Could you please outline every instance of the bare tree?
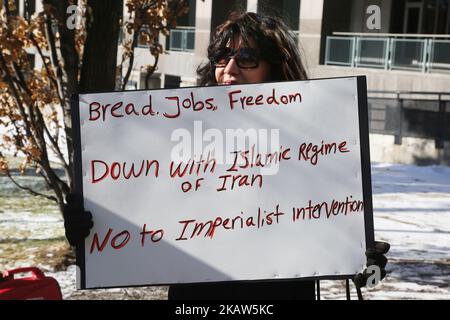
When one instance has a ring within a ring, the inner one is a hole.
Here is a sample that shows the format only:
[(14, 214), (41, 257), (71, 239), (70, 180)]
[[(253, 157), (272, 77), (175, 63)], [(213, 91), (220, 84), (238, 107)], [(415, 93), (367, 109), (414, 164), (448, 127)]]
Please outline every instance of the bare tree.
[[(73, 157), (72, 126), (70, 96), (79, 92), (110, 91), (124, 88), (129, 80), (134, 61), (134, 51), (139, 41), (146, 44), (154, 57), (154, 63), (146, 67), (148, 77), (155, 71), (162, 48), (158, 41), (159, 33), (167, 34), (170, 28), (176, 26), (176, 18), (188, 11), (186, 0), (126, 0), (127, 17), (123, 18), (124, 0), (43, 0), (44, 10), (31, 15), (20, 16), (14, 0), (0, 0), (0, 126), (4, 128), (0, 148), (0, 172), (8, 176), (18, 187), (38, 196), (42, 196), (57, 202), (62, 211), (65, 197), (72, 190), (73, 172)], [(42, 193), (20, 183), (11, 172), (7, 154), (23, 159), (21, 170), (32, 167), (42, 176), (52, 194)], [(78, 9), (76, 13), (83, 22), (74, 27), (68, 22), (73, 16), (69, 9), (74, 7)], [(40, 57), (43, 67), (39, 70), (35, 69), (29, 58), (31, 52)], [(52, 153), (56, 156), (65, 173), (63, 177), (58, 174), (51, 161)], [(117, 64), (118, 48), (122, 44), (124, 48), (121, 62)], [(125, 75), (120, 74), (127, 64)], [(122, 37), (124, 43), (119, 43)]]

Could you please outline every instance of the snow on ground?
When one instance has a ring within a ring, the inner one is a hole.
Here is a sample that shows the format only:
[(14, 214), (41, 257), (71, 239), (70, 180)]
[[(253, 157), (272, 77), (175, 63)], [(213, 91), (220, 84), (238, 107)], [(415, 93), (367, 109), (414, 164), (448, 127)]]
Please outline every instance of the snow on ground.
[[(363, 296), (368, 299), (450, 299), (450, 167), (436, 166), (421, 167), (409, 165), (397, 165), (372, 163), (372, 175), (375, 239), (388, 242), (392, 245), (390, 251), (387, 255), (389, 261), (387, 266), (388, 276), (379, 286), (370, 290), (363, 289)], [(323, 298), (345, 299), (344, 282), (325, 281), (322, 292)], [(352, 298), (356, 298), (356, 293), (352, 285)]]
[[(363, 289), (364, 299), (450, 299), (450, 167), (436, 166), (421, 167), (409, 165), (397, 165), (372, 163), (372, 174), (375, 234), (376, 240), (388, 241), (391, 245), (391, 250), (387, 255), (389, 262), (387, 267), (388, 275), (375, 289)], [(1, 184), (0, 203), (0, 271), (20, 266), (37, 265), (45, 271), (47, 275), (55, 277), (60, 284), (65, 299), (167, 299), (167, 287), (156, 287), (75, 291), (75, 266), (71, 265), (65, 271), (64, 263), (57, 260), (58, 254), (68, 247), (64, 240), (62, 220), (55, 207), (37, 199), (15, 194), (4, 177), (0, 177)], [(321, 299), (345, 299), (345, 281), (321, 281)], [(356, 299), (356, 292), (351, 284), (352, 299)]]

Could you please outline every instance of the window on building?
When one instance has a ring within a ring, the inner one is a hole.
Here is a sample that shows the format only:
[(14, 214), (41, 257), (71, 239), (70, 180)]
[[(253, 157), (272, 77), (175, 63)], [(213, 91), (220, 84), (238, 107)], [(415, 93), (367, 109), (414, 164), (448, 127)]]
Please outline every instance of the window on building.
[(247, 0), (229, 0), (225, 1), (213, 1), (212, 5), (211, 26), (211, 37), (215, 29), (220, 25), (226, 21), (229, 15), (233, 11), (244, 12), (247, 8)]
[(20, 1), (18, 0), (13, 0), (11, 1), (7, 1), (6, 3), (8, 8), (11, 15), (19, 15), (20, 11)]
[(449, 7), (449, 0), (428, 0), (424, 2), (423, 25), (423, 33), (430, 34), (444, 34), (449, 33), (447, 27), (448, 23)]
[(183, 26), (188, 27), (195, 27), (195, 23), (196, 5), (196, 0), (188, 0), (189, 9), (188, 13), (182, 16), (177, 19), (177, 25), (181, 27)]
[(24, 0), (24, 17), (29, 21), (36, 10), (36, 5), (35, 0)]
[(177, 19), (177, 27), (170, 30), (170, 35), (166, 37), (166, 48), (171, 51), (193, 51), (195, 47), (195, 24), (196, 4), (196, 0), (188, 0), (189, 10), (187, 14), (182, 16)]
[(164, 88), (167, 89), (178, 88), (180, 87), (181, 79), (179, 76), (165, 75)]
[(350, 32), (352, 28), (352, 6), (354, 5), (354, 1), (361, 1), (359, 0), (341, 0), (337, 1), (333, 0), (324, 0), (323, 9), (323, 16), (321, 29), (322, 31), (321, 43), (320, 56), (320, 60), (319, 60), (321, 64), (325, 63), (326, 45), (326, 40), (328, 36), (332, 36), (334, 32)]
[(270, 15), (274, 15), (282, 18), (291, 30), (295, 31), (299, 31), (299, 22), (300, 4), (300, 0), (259, 0), (258, 2), (257, 11), (263, 13)]
[(433, 34), (450, 34), (450, 0), (398, 0), (392, 2), (391, 15), (391, 23), (390, 32), (392, 33)]
[(404, 15), (404, 25), (403, 32), (409, 34), (416, 34), (421, 33), (423, 20), (423, 16), (424, 8), (423, 3), (417, 2), (408, 1), (405, 8)]

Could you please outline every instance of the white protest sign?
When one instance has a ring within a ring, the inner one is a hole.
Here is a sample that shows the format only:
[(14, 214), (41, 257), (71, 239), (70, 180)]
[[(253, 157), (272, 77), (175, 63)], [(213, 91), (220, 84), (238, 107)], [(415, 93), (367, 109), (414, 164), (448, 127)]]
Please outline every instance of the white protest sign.
[(81, 270), (78, 287), (87, 288), (220, 281), (276, 279), (351, 275), (361, 270), (365, 263), (366, 236), (372, 240), (371, 207), (370, 189), (363, 192), (364, 179), (370, 184), (370, 172), (363, 172), (362, 145), (368, 145), (368, 132), (360, 137), (360, 113), (358, 99), (366, 99), (365, 92), (361, 92), (363, 77), (260, 84), (85, 94), (79, 94), (79, 106), (78, 159), (78, 191), (83, 193), (85, 209), (93, 214), (94, 226), (77, 257)]

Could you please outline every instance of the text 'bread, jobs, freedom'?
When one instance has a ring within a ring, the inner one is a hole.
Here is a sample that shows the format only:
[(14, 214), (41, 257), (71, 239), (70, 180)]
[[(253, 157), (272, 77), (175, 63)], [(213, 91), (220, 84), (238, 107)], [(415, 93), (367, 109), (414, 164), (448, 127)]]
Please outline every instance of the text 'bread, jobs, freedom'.
[[(102, 103), (94, 101), (89, 104), (89, 121), (105, 121), (110, 118), (120, 118), (133, 116), (150, 117), (162, 115), (165, 118), (172, 119), (180, 117), (183, 110), (190, 110), (195, 112), (206, 111), (215, 111), (220, 109), (213, 98), (198, 99), (192, 91), (189, 95), (186, 99), (178, 96), (166, 96), (163, 111), (152, 103), (152, 95), (148, 95), (148, 103), (142, 106), (137, 105), (123, 101), (117, 101), (109, 103)], [(228, 109), (233, 110), (240, 108), (244, 110), (254, 107), (280, 107), (292, 104), (297, 104), (302, 102), (302, 93), (296, 92), (279, 95), (274, 87), (269, 95), (260, 94), (254, 95), (245, 95), (242, 90), (236, 90), (228, 92)]]

